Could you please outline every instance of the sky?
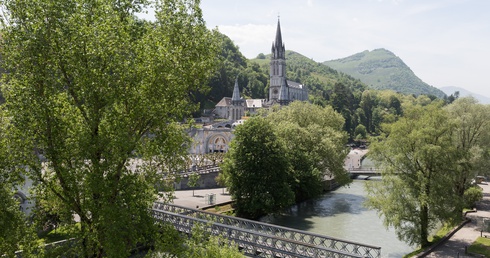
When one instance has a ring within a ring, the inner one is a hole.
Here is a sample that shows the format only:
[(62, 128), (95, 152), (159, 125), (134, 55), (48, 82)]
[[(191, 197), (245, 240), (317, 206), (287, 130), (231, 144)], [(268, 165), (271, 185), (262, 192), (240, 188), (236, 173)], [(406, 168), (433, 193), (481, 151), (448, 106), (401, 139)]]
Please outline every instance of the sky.
[(490, 97), (490, 12), (490, 1), (486, 0), (260, 0), (201, 0), (202, 14), (208, 28), (216, 28), (231, 38), (247, 58), (254, 58), (260, 53), (269, 54), (276, 30), (278, 18), (280, 19), (282, 36), (286, 49), (297, 52), (318, 62), (342, 58), (364, 51), (384, 48), (392, 52), (403, 60), (419, 78), (430, 85), (437, 87), (452, 86), (460, 87), (478, 94)]

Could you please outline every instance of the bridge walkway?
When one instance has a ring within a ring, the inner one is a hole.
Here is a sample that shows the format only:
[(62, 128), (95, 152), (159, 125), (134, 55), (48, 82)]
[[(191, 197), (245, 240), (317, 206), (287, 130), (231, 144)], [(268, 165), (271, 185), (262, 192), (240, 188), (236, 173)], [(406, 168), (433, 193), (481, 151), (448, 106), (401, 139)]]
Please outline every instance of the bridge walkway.
[(374, 168), (365, 169), (363, 168), (356, 168), (352, 169), (348, 169), (347, 171), (351, 176), (352, 177), (365, 176), (369, 177), (374, 176), (381, 176), (382, 171), (378, 169)]
[(264, 257), (377, 257), (381, 257), (381, 248), (354, 242), (334, 238), (303, 231), (269, 224), (240, 218), (216, 214), (190, 208), (164, 203), (154, 203), (153, 212), (154, 216), (157, 220), (172, 222), (176, 228), (183, 232), (190, 233), (194, 223), (198, 223), (210, 224), (210, 232), (215, 235), (221, 235), (234, 241), (249, 255)]

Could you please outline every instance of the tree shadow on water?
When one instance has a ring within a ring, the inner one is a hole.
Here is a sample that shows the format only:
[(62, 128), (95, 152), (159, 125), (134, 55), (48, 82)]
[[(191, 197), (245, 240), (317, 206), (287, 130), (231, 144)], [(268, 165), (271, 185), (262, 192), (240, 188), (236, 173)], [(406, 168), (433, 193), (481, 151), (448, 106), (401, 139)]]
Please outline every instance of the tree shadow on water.
[(311, 220), (316, 217), (326, 217), (335, 216), (346, 213), (355, 214), (360, 214), (368, 209), (363, 206), (365, 198), (362, 196), (346, 193), (335, 193), (335, 195), (327, 193), (315, 199), (305, 201), (297, 204), (279, 214), (269, 215), (262, 217), (260, 221), (273, 224), (297, 229), (307, 231), (313, 228), (315, 223)]

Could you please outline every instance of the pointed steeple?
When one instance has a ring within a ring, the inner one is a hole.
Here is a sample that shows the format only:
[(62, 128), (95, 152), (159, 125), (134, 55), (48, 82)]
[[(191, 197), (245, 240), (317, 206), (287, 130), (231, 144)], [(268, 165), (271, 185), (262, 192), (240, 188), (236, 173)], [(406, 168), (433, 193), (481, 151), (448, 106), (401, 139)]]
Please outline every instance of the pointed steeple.
[(288, 105), (289, 103), (289, 97), (287, 83), (286, 78), (285, 77), (282, 81), (279, 94), (278, 101), (280, 105)]
[(285, 57), (285, 47), (282, 41), (282, 37), (279, 17), (278, 19), (275, 41), (273, 42), (272, 49), (272, 54), (275, 59), (284, 59)]
[(276, 46), (281, 46), (283, 45), (282, 40), (281, 30), (280, 25), (280, 21), (278, 17), (278, 20), (276, 32), (275, 42)]
[(238, 83), (238, 75), (235, 81), (232, 97), (232, 105), (239, 105), (241, 102), (242, 101), (240, 95)]

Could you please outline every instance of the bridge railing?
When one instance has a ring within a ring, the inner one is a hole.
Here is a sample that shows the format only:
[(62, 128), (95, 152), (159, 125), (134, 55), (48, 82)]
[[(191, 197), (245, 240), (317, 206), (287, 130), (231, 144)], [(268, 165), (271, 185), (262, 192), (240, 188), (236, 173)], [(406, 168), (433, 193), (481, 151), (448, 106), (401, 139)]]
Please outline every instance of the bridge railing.
[(154, 209), (166, 211), (194, 217), (198, 219), (201, 219), (235, 227), (265, 234), (307, 244), (349, 253), (365, 257), (376, 258), (381, 256), (381, 247), (373, 246), (359, 243), (352, 241), (344, 240), (308, 232), (279, 226), (250, 220), (223, 215), (216, 214), (176, 205), (158, 202), (154, 203)]
[(172, 223), (180, 232), (191, 233), (193, 226), (197, 224), (204, 224), (209, 226), (206, 228), (209, 233), (226, 238), (238, 245), (244, 253), (252, 256), (265, 257), (281, 257), (285, 258), (302, 257), (363, 257), (363, 256), (343, 251), (336, 250), (303, 242), (266, 234), (261, 232), (241, 228), (216, 222), (211, 222), (207, 220), (162, 210), (154, 209), (152, 211), (154, 218), (158, 221)]
[(221, 168), (218, 166), (208, 166), (204, 167), (201, 167), (196, 170), (187, 171), (189, 170), (181, 171), (180, 171), (176, 174), (178, 174), (185, 177), (186, 176), (196, 173), (201, 174), (213, 173), (217, 173), (221, 171)]
[(365, 176), (369, 176), (367, 177), (376, 176), (380, 176), (382, 175), (382, 171), (380, 169), (374, 168), (352, 168), (347, 170), (347, 172), (352, 176), (350, 177)]

